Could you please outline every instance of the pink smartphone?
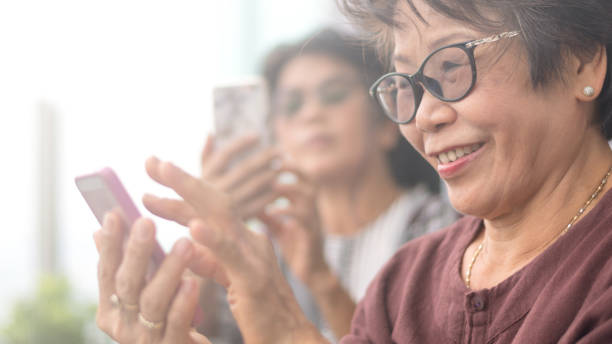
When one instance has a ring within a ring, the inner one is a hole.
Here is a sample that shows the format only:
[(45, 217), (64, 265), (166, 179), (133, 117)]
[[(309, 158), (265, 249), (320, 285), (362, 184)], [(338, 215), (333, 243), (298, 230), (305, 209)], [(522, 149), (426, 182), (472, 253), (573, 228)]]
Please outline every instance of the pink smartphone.
[[(75, 178), (75, 182), (77, 187), (100, 224), (102, 225), (105, 214), (109, 211), (114, 210), (118, 210), (124, 222), (125, 227), (129, 230), (135, 221), (141, 216), (136, 206), (128, 194), (115, 172), (111, 168), (107, 167), (97, 172), (81, 176)], [(151, 262), (149, 266), (148, 278), (150, 279), (165, 258), (165, 254), (159, 243), (156, 242), (153, 253)], [(192, 321), (193, 326), (199, 325), (204, 317), (202, 308), (198, 308)]]
[[(124, 222), (125, 227), (129, 230), (135, 221), (141, 216), (136, 206), (128, 194), (115, 172), (111, 168), (107, 167), (99, 171), (89, 174), (81, 176), (75, 178), (76, 185), (89, 207), (97, 218), (98, 222), (102, 225), (105, 214), (112, 210), (117, 210)], [(152, 257), (152, 262), (150, 272), (154, 272), (164, 259), (165, 254), (159, 243), (156, 243)]]

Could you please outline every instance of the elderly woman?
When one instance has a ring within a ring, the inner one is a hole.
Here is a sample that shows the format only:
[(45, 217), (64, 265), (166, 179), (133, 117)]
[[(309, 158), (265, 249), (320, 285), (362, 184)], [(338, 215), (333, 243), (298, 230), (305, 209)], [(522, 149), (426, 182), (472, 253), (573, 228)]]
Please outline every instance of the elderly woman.
[[(612, 46), (612, 4), (607, 0), (577, 1), (517, 0), (420, 0), (374, 1), (344, 0), (346, 12), (368, 25), (389, 54), (395, 70), (374, 84), (371, 91), (388, 116), (399, 124), (404, 137), (434, 166), (447, 185), (452, 204), (467, 216), (448, 228), (406, 244), (380, 272), (356, 310), (350, 333), (342, 343), (609, 343), (612, 337), (612, 196), (608, 179), (611, 172), (612, 154), (607, 141), (612, 133), (610, 119), (612, 113), (608, 48)], [(248, 343), (325, 342), (301, 314), (278, 269), (269, 267), (273, 256), (267, 239), (248, 232), (233, 217), (224, 197), (171, 164), (151, 158), (146, 169), (155, 180), (176, 190), (201, 217), (189, 224), (196, 244), (188, 245), (197, 262), (190, 265), (194, 271), (211, 276), (228, 287), (233, 312)], [(128, 327), (131, 312), (112, 307), (108, 297), (114, 292), (116, 268), (123, 269), (117, 243), (121, 229), (112, 215), (97, 236), (101, 254), (101, 326), (119, 339), (149, 337), (158, 342), (182, 343), (203, 338), (187, 337), (195, 297), (188, 287), (194, 283), (185, 279), (180, 293), (174, 293), (180, 283), (177, 270), (188, 265), (184, 259), (172, 269), (163, 267), (145, 288), (130, 291), (138, 297), (143, 326)], [(151, 222), (140, 221), (134, 229), (152, 234)], [(179, 255), (171, 254), (167, 260), (175, 261)]]

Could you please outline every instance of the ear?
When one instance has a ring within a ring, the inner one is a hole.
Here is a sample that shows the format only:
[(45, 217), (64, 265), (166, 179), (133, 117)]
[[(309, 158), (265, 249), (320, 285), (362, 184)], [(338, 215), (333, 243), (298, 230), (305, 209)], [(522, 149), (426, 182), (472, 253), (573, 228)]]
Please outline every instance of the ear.
[[(576, 64), (576, 74), (575, 93), (578, 100), (582, 102), (590, 102), (596, 99), (601, 93), (607, 72), (607, 52), (605, 46), (601, 45), (590, 60), (581, 59), (575, 56), (574, 57)], [(590, 95), (584, 93), (585, 87), (593, 87), (594, 93)]]
[(398, 125), (389, 120), (385, 118), (379, 121), (376, 134), (376, 140), (381, 150), (387, 152), (394, 148), (397, 144), (399, 137), (400, 133)]

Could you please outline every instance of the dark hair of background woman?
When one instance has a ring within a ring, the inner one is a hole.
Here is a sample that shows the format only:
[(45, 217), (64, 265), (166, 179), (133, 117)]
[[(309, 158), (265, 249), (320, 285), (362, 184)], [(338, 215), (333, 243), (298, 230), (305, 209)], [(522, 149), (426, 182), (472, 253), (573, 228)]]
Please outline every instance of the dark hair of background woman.
[[(293, 59), (301, 55), (313, 54), (327, 56), (351, 64), (361, 75), (361, 80), (366, 90), (379, 77), (385, 73), (385, 69), (377, 55), (375, 50), (357, 39), (328, 28), (323, 30), (296, 44), (288, 44), (279, 46), (268, 54), (264, 61), (263, 73), (268, 85), (272, 99), (276, 91), (278, 79), (285, 66)], [(440, 185), (439, 177), (433, 169), (412, 147), (400, 134), (397, 144), (388, 154), (391, 171), (398, 184), (404, 187), (411, 187), (418, 184), (424, 184), (431, 192), (438, 193)], [(388, 120), (377, 106), (372, 106), (374, 116), (380, 120)]]

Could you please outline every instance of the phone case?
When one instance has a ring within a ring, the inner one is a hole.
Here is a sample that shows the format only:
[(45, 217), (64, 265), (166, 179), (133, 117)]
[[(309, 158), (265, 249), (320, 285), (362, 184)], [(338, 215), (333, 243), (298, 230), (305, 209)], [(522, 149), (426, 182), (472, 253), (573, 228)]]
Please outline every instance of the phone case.
[[(127, 229), (129, 230), (135, 221), (141, 216), (139, 211), (122, 184), (115, 172), (110, 167), (105, 167), (99, 171), (89, 174), (81, 176), (75, 178), (76, 185), (89, 207), (92, 211), (100, 224), (102, 225), (105, 214), (109, 211), (117, 209), (125, 223)], [(159, 266), (165, 257), (163, 250), (157, 242), (153, 252), (153, 261), (155, 268)]]
[(254, 150), (260, 149), (269, 145), (271, 140), (268, 118), (268, 97), (265, 82), (261, 77), (253, 77), (230, 83), (213, 87), (213, 111), (215, 131), (215, 146), (220, 148), (232, 141), (243, 135), (255, 133), (260, 136), (260, 143), (252, 148)]

